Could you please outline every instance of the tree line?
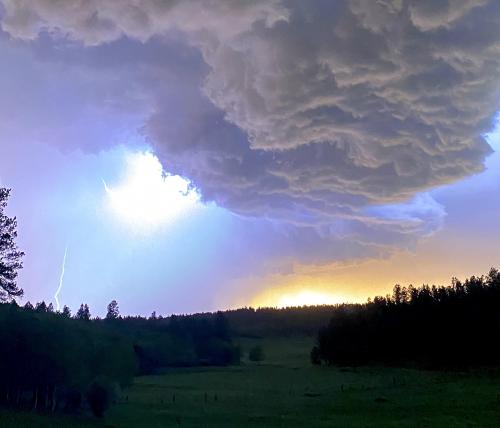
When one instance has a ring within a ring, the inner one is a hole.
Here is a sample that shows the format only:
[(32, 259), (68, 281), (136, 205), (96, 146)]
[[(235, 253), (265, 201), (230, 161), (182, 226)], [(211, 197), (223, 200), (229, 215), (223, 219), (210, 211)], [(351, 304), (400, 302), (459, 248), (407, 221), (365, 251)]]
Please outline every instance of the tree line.
[(279, 308), (252, 308), (252, 307), (223, 311), (230, 324), (233, 335), (258, 338), (259, 337), (278, 337), (302, 335), (305, 336), (312, 336), (316, 335), (319, 329), (327, 323), (336, 309), (338, 305), (322, 305), (318, 306), (310, 306)]
[(500, 365), (500, 272), (492, 268), (487, 275), (470, 277), (463, 282), (453, 278), (450, 286), (439, 286), (403, 287), (396, 284), (391, 295), (377, 297), (365, 304), (355, 305), (344, 305), (335, 310), (328, 325), (319, 331), (316, 345), (311, 352), (311, 361), (316, 364), (322, 363), (352, 366), (373, 364), (395, 366), (414, 366), (435, 369), (465, 369), (471, 367)]
[(114, 399), (118, 391), (132, 382), (134, 376), (154, 373), (164, 368), (175, 366), (218, 365), (237, 364), (240, 358), (239, 347), (234, 344), (229, 333), (229, 326), (223, 314), (216, 314), (210, 319), (194, 319), (188, 316), (164, 318), (153, 316), (148, 319), (141, 317), (120, 317), (116, 300), (109, 304), (106, 319), (91, 318), (89, 306), (83, 304), (73, 317), (68, 307), (59, 313), (43, 302), (33, 305), (28, 302), (23, 308), (14, 302), (0, 304), (0, 341), (2, 348), (0, 355), (0, 403), (18, 408), (50, 412), (60, 411), (75, 412), (89, 409), (97, 416), (101, 416)]
[(119, 335), (102, 325), (80, 319), (70, 318), (65, 314), (52, 312), (41, 304), (32, 309), (20, 307), (14, 302), (0, 305), (0, 341), (2, 348), (0, 355), (0, 369), (2, 373), (0, 384), (0, 402), (6, 405), (33, 410), (54, 412), (59, 410), (76, 411), (87, 406), (98, 416), (102, 414), (109, 403), (115, 389), (130, 384), (136, 372), (137, 364), (130, 339), (123, 335)]

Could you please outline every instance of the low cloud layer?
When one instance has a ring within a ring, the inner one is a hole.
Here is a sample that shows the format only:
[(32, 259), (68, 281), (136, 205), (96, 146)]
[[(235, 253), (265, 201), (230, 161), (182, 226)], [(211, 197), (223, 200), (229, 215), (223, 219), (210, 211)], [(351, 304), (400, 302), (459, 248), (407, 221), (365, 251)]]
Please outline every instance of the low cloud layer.
[[(429, 197), (419, 197), (408, 203), (416, 194), (479, 172), (491, 149), (480, 135), (489, 130), (500, 100), (500, 3), (495, 0), (357, 0), (328, 2), (196, 0), (172, 1), (112, 1), (0, 0), (3, 5), (1, 28), (12, 37), (30, 43), (49, 35), (54, 44), (64, 43), (66, 49), (110, 50), (116, 45), (128, 45), (132, 53), (158, 43), (157, 58), (140, 66), (129, 62), (127, 78), (142, 78), (130, 85), (145, 95), (143, 132), (170, 172), (189, 177), (207, 199), (244, 216), (266, 218), (301, 227), (297, 234), (310, 236), (311, 229), (322, 244), (332, 235), (382, 245), (405, 242), (438, 229), (445, 211)], [(165, 60), (161, 41), (173, 40), (199, 52), (200, 58), (192, 61), (200, 73), (194, 76), (172, 75), (172, 64)], [(380, 205), (407, 203), (394, 208)]]

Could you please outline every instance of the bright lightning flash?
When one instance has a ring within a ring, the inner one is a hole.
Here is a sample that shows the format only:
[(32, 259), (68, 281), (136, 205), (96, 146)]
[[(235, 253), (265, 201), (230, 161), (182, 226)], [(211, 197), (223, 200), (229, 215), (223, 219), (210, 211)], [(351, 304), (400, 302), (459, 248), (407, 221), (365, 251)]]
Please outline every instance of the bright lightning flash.
[(61, 272), (59, 283), (59, 285), (56, 291), (54, 296), (56, 304), (56, 308), (59, 312), (60, 309), (59, 294), (62, 288), (64, 279), (66, 262), (67, 256), (68, 247), (66, 246), (64, 254)]
[(108, 197), (109, 208), (117, 217), (138, 231), (150, 230), (173, 221), (193, 210), (198, 203), (199, 197), (197, 192), (189, 188), (189, 182), (179, 176), (165, 174), (161, 164), (157, 157), (150, 153), (137, 153), (127, 158), (127, 168), (125, 181), (116, 186), (109, 186), (104, 182), (104, 186)]

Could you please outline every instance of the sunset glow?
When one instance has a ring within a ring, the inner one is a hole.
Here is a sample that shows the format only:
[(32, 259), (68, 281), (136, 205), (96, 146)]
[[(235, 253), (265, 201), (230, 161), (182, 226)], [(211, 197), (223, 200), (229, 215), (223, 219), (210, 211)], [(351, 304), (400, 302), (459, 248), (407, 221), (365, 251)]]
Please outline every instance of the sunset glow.
[(266, 290), (254, 298), (251, 306), (260, 307), (274, 307), (281, 308), (307, 306), (330, 305), (338, 304), (353, 300), (352, 296), (347, 296), (330, 291), (312, 287), (308, 288), (285, 287), (281, 288), (271, 288)]
[(325, 292), (321, 292), (312, 290), (303, 290), (296, 293), (286, 294), (279, 296), (276, 306), (280, 308), (298, 306), (332, 305), (331, 304), (341, 303), (342, 299), (339, 299), (339, 297)]

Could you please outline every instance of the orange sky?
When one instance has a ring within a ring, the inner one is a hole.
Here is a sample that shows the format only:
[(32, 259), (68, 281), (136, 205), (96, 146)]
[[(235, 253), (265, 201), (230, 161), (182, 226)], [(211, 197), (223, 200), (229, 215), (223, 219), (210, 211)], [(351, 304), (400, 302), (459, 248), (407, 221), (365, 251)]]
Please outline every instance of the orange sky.
[(247, 306), (250, 301), (252, 306), (283, 306), (303, 304), (326, 304), (346, 302), (364, 302), (369, 297), (390, 293), (394, 284), (399, 283), (403, 285), (439, 284), (448, 285), (452, 276), (460, 278), (487, 273), (490, 268), (499, 265), (500, 257), (500, 247), (484, 236), (475, 236), (470, 233), (455, 234), (446, 228), (433, 236), (421, 242), (414, 251), (401, 251), (386, 259), (369, 260), (341, 265), (337, 264), (317, 266), (296, 266), (294, 275), (271, 275), (266, 278), (256, 278), (248, 279), (244, 287), (245, 293), (237, 297), (231, 296), (232, 301), (225, 304), (233, 307)]

